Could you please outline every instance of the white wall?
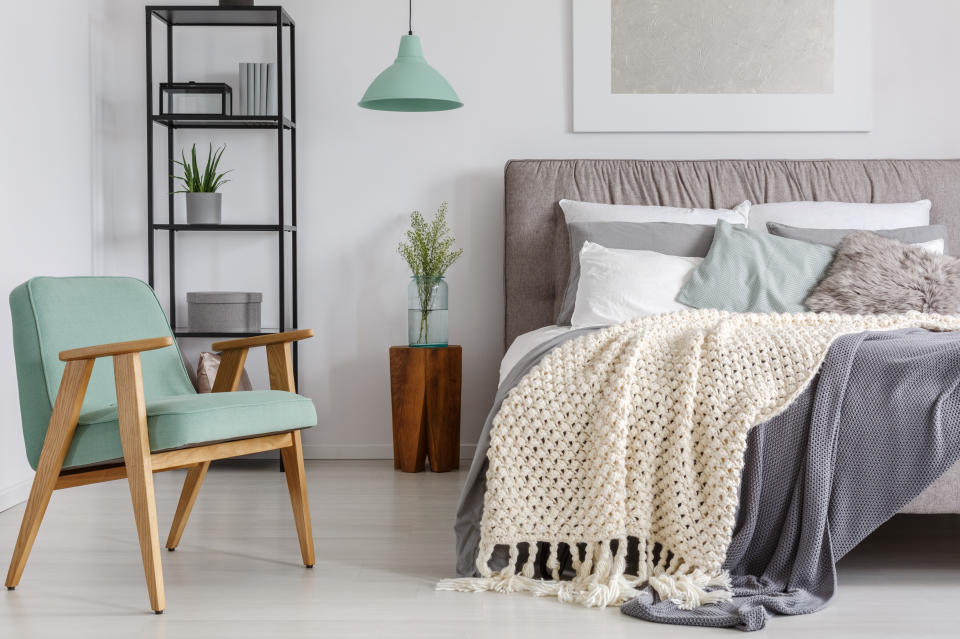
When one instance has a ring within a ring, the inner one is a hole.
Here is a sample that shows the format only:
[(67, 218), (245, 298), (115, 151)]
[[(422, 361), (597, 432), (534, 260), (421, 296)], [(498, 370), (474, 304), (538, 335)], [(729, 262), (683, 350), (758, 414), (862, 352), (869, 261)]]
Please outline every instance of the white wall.
[[(950, 0), (875, 0), (876, 119), (872, 134), (571, 134), (570, 63), (570, 8), (568, 0), (416, 0), (413, 29), (422, 37), (427, 58), (454, 84), (466, 107), (439, 114), (378, 113), (355, 107), (369, 81), (395, 57), (399, 36), (406, 31), (406, 3), (401, 0), (292, 0), (283, 3), (298, 23), (298, 116), (300, 152), (301, 325), (318, 328), (318, 337), (302, 347), (301, 390), (315, 400), (322, 424), (304, 438), (308, 455), (317, 457), (389, 457), (391, 445), (386, 348), (405, 339), (405, 267), (394, 251), (411, 209), (432, 210), (444, 199), (450, 202), (451, 227), (466, 253), (451, 271), (451, 340), (464, 345), (463, 443), (475, 441), (495, 390), (497, 367), (502, 354), (502, 169), (508, 159), (526, 157), (682, 158), (955, 157), (960, 155), (960, 80), (954, 71), (960, 52), (960, 4)], [(87, 203), (93, 199), (94, 262), (98, 272), (145, 277), (144, 3), (132, 0), (45, 3), (70, 7), (69, 14), (51, 11), (44, 24), (4, 21), (5, 28), (17, 29), (7, 60), (23, 58), (21, 49), (29, 42), (47, 41), (47, 47), (33, 47), (30, 68), (11, 67), (49, 100), (31, 99), (30, 108), (2, 99), (4, 109), (12, 103), (38, 127), (12, 126), (4, 117), (4, 174), (0, 179), (11, 181), (10, 164), (55, 150), (56, 188), (42, 208), (57, 224), (29, 224), (25, 218), (21, 234), (36, 240), (5, 238), (17, 242), (16, 259), (4, 254), (8, 288), (33, 272), (83, 270), (86, 248), (70, 247), (71, 257), (26, 250), (48, 244), (37, 229), (87, 240)], [(272, 247), (268, 240), (246, 237), (218, 246), (213, 254), (185, 242), (178, 255), (181, 290), (220, 287), (272, 291), (275, 267), (265, 269)], [(211, 138), (182, 136), (177, 140), (228, 142), (224, 162), (235, 168), (235, 182), (225, 188), (225, 216), (238, 220), (273, 214), (269, 170), (273, 170), (275, 147), (267, 133), (217, 132)], [(253, 32), (238, 36), (207, 30), (178, 39), (178, 79), (216, 78), (229, 81), (240, 58), (272, 60), (270, 41)], [(4, 385), (3, 470), (21, 462), (9, 351), (0, 354)], [(93, 110), (53, 110), (86, 91)], [(14, 193), (23, 192), (25, 166), (13, 166)], [(89, 39), (77, 26), (86, 10)], [(27, 196), (13, 195), (13, 211)], [(91, 178), (81, 160), (91, 157)], [(38, 261), (33, 267), (23, 261), (26, 256)], [(42, 189), (39, 176), (30, 189)]]
[[(4, 89), (0, 98), (0, 192), (3, 228), (0, 234), (0, 291), (3, 296), (31, 276), (89, 274), (91, 269), (91, 222), (89, 30), (88, 11), (84, 3), (65, 1), (44, 3), (50, 6), (41, 12), (26, 2), (3, 2), (3, 20), (0, 24), (0, 58), (5, 61)], [(0, 511), (26, 498), (32, 475), (25, 456), (21, 429), (9, 310), (0, 310)]]
[[(530, 157), (714, 158), (739, 157), (943, 157), (960, 155), (960, 127), (955, 116), (960, 90), (954, 69), (960, 49), (952, 24), (960, 23), (960, 4), (946, 0), (875, 2), (876, 128), (871, 134), (572, 134), (570, 102), (570, 2), (557, 0), (415, 1), (414, 30), (422, 37), (426, 57), (450, 80), (467, 106), (457, 111), (427, 114), (380, 113), (355, 106), (371, 79), (392, 61), (406, 24), (406, 3), (399, 0), (292, 0), (284, 2), (297, 24), (302, 326), (318, 328), (318, 337), (302, 347), (301, 390), (317, 403), (321, 426), (305, 436), (307, 454), (319, 457), (388, 457), (391, 453), (387, 347), (405, 341), (406, 268), (394, 251), (411, 209), (432, 210), (444, 199), (450, 202), (451, 224), (465, 256), (449, 273), (451, 340), (464, 345), (463, 443), (475, 442), (495, 389), (502, 344), (502, 169), (508, 158)], [(94, 91), (108, 115), (94, 144), (124, 158), (124, 178), (105, 188), (104, 221), (112, 233), (103, 247), (105, 271), (144, 275), (142, 9), (139, 3), (104, 0), (100, 10), (112, 12), (101, 38), (117, 45), (103, 51), (110, 73), (97, 73)], [(275, 266), (266, 270), (273, 240), (240, 239), (244, 244), (223, 244), (218, 254), (204, 255), (199, 246), (182, 247), (178, 274), (185, 289), (216, 287), (272, 291)], [(225, 188), (225, 215), (248, 220), (272, 210), (274, 191), (259, 172), (272, 168), (275, 149), (268, 133), (215, 133), (213, 143), (228, 142), (225, 162), (236, 168), (234, 182)], [(182, 36), (178, 79), (231, 78), (237, 61), (251, 48), (270, 60), (270, 42), (252, 34), (234, 37), (207, 31)]]

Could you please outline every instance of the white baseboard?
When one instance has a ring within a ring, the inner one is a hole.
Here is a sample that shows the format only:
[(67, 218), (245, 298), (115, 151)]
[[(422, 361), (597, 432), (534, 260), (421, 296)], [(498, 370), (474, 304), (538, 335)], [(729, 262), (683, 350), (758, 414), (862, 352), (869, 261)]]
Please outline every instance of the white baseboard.
[(33, 479), (27, 479), (6, 488), (0, 489), (0, 512), (4, 511), (25, 501), (28, 497)]
[[(350, 460), (393, 459), (393, 451), (392, 444), (342, 445), (325, 445), (309, 444), (304, 446), (304, 455), (306, 459), (331, 459)], [(27, 500), (32, 483), (32, 477), (0, 490), (0, 513)], [(462, 460), (471, 460), (475, 454), (476, 444), (464, 444), (460, 446)], [(275, 451), (261, 454), (266, 458), (276, 457)]]
[[(393, 459), (393, 449), (392, 444), (332, 445), (316, 444), (304, 444), (304, 458), (309, 459)], [(476, 448), (476, 444), (463, 444), (460, 448), (461, 452), (460, 459), (472, 459)]]

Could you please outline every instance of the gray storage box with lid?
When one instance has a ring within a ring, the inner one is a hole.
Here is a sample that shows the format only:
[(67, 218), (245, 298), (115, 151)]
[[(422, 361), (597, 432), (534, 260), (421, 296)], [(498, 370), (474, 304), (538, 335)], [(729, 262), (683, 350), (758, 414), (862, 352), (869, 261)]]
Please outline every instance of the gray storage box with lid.
[(236, 331), (257, 332), (261, 330), (261, 311), (262, 293), (256, 292), (187, 292), (188, 310), (188, 326), (190, 330), (203, 331)]

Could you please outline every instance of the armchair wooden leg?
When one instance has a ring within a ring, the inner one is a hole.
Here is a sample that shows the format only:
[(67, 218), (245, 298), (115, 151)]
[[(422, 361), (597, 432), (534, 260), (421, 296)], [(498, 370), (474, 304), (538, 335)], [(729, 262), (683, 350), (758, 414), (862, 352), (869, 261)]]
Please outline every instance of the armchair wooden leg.
[(193, 466), (188, 472), (166, 544), (166, 548), (171, 551), (175, 550), (180, 541), (188, 519), (198, 495), (200, 487), (210, 466), (210, 462), (206, 461)]
[(292, 436), (294, 442), (292, 446), (281, 449), (281, 454), (297, 530), (304, 565), (310, 569), (315, 563), (315, 554), (305, 475), (301, 435), (299, 431), (293, 431)]
[(149, 441), (139, 353), (131, 353), (113, 357), (117, 394), (120, 435), (131, 495), (151, 607), (158, 615), (165, 609), (165, 597), (163, 581)]
[(24, 515), (5, 584), (7, 588), (12, 590), (18, 585), (55, 485), (74, 434), (87, 386), (93, 367), (93, 360), (87, 361), (74, 361), (67, 363), (60, 385)]

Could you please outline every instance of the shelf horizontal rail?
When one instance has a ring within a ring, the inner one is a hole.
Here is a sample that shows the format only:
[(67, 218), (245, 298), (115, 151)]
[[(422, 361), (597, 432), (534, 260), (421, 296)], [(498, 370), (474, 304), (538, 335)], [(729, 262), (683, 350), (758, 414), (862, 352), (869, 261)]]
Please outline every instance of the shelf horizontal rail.
[(186, 327), (179, 327), (172, 330), (175, 337), (207, 338), (230, 337), (250, 337), (275, 334), (286, 331), (297, 330), (297, 329), (290, 327), (284, 329), (272, 328), (263, 328), (259, 331), (232, 331), (228, 330), (224, 331), (197, 330)]
[(155, 17), (167, 24), (173, 26), (277, 26), (277, 11), (281, 13), (281, 22), (283, 26), (295, 26), (294, 22), (286, 10), (279, 6), (258, 5), (245, 7), (220, 7), (208, 5), (151, 5), (146, 8)]
[(292, 225), (260, 224), (181, 224), (155, 223), (152, 227), (156, 230), (200, 232), (292, 232), (297, 230), (297, 227)]
[[(273, 115), (254, 116), (203, 114), (165, 114), (161, 115), (153, 115), (152, 119), (154, 123), (176, 129), (262, 129), (273, 130), (278, 128), (278, 117)], [(296, 128), (296, 124), (287, 117), (283, 117), (283, 128), (289, 130)]]

